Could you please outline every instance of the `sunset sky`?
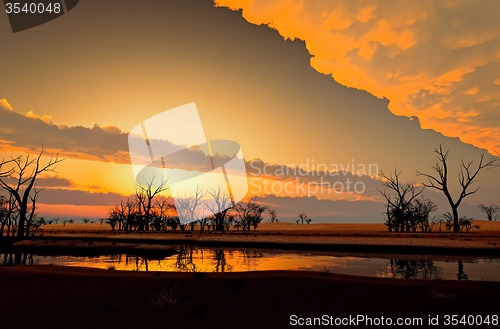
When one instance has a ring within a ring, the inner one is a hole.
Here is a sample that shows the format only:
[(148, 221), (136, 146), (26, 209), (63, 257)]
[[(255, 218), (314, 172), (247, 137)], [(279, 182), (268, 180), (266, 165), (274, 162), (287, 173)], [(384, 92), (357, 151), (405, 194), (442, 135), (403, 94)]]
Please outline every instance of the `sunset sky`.
[[(39, 184), (45, 188), (40, 197), (39, 214), (49, 216), (103, 217), (108, 208), (134, 192), (134, 180), (128, 154), (127, 136), (133, 127), (147, 118), (176, 106), (196, 102), (207, 139), (233, 140), (239, 143), (245, 157), (250, 184), (248, 198), (254, 195), (286, 217), (305, 210), (317, 221), (382, 221), (384, 208), (377, 188), (380, 184), (378, 172), (348, 173), (344, 176), (365, 183), (364, 193), (335, 193), (324, 189), (310, 194), (293, 187), (297, 178), (317, 186), (326, 182), (317, 175), (298, 177), (292, 170), (285, 173), (276, 169), (303, 167), (314, 171), (312, 164), (352, 168), (372, 164), (384, 171), (403, 170), (404, 179), (422, 183), (415, 171), (430, 172), (435, 160), (433, 150), (441, 144), (449, 149), (453, 184), (458, 185), (456, 177), (460, 158), (475, 160), (483, 151), (497, 156), (500, 148), (500, 30), (498, 1), (382, 1), (216, 0), (160, 1), (81, 1), (71, 12), (50, 22), (22, 32), (12, 33), (6, 13), (0, 13), (0, 155), (0, 159), (24, 153), (37, 153), (43, 145), (47, 154), (59, 154), (67, 159)], [(480, 180), (481, 190), (463, 206), (464, 215), (480, 218), (477, 203), (499, 203), (500, 169), (485, 171)], [(293, 192), (262, 193), (262, 185), (288, 183)], [(445, 199), (430, 190), (427, 194), (440, 204), (440, 212), (449, 211)], [(264, 166), (274, 169), (273, 174), (261, 173)], [(340, 178), (324, 177), (332, 183)]]

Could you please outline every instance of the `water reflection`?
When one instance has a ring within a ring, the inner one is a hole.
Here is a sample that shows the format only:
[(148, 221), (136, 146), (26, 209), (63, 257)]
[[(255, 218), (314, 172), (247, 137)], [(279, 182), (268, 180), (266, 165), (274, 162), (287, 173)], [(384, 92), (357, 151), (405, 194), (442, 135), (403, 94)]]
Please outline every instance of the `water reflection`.
[(438, 267), (434, 265), (434, 261), (430, 260), (418, 261), (410, 261), (406, 260), (390, 259), (390, 270), (392, 277), (398, 278), (411, 279), (441, 279)]
[(281, 250), (259, 249), (225, 248), (209, 248), (193, 246), (178, 246), (173, 253), (163, 256), (144, 256), (125, 254), (118, 254), (94, 256), (42, 255), (23, 253), (14, 254), (10, 253), (1, 253), (0, 264), (4, 265), (25, 264), (47, 264), (90, 267), (109, 269), (135, 271), (209, 272), (261, 271), (266, 270), (310, 270), (353, 275), (415, 279), (479, 280), (500, 281), (500, 258), (490, 258), (446, 261), (429, 259), (425, 260), (415, 260), (372, 257), (351, 257), (325, 252), (294, 252)]
[[(197, 270), (195, 262), (193, 257), (194, 251), (194, 247), (180, 247), (177, 256), (176, 254), (175, 270), (181, 272), (196, 272)], [(200, 259), (202, 263), (204, 259), (203, 255), (203, 251), (201, 251), (199, 259)]]
[(2, 254), (2, 260), (3, 258), (2, 265), (8, 266), (7, 265), (21, 264), (26, 265), (33, 265), (34, 263), (33, 254), (23, 253), (18, 253), (14, 254)]
[(459, 260), (458, 263), (458, 268), (457, 279), (460, 280), (468, 280), (468, 276), (464, 271), (463, 261)]

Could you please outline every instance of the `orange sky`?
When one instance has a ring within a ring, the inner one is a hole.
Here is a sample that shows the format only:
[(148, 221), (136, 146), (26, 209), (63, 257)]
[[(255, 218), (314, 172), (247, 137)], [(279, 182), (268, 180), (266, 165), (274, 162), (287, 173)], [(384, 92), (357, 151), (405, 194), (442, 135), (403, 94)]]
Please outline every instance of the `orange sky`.
[[(415, 170), (428, 171), (435, 160), (432, 150), (441, 143), (452, 150), (451, 159), (476, 159), (483, 147), (493, 153), (500, 147), (500, 41), (500, 29), (497, 17), (499, 2), (423, 1), (412, 3), (405, 1), (386, 2), (380, 1), (218, 0), (215, 7), (211, 1), (153, 2), (138, 10), (135, 2), (122, 0), (118, 9), (111, 0), (103, 4), (81, 3), (67, 15), (33, 29), (12, 34), (4, 16), (0, 15), (0, 42), (3, 46), (2, 60), (14, 64), (0, 67), (0, 147), (0, 159), (26, 152), (36, 154), (43, 143), (47, 154), (59, 152), (66, 160), (58, 166), (56, 176), (72, 182), (64, 191), (94, 193), (99, 202), (111, 202), (116, 195), (126, 196), (134, 193), (134, 180), (128, 157), (127, 134), (139, 122), (162, 111), (195, 101), (208, 139), (227, 139), (239, 142), (246, 160), (261, 159), (265, 164), (297, 165), (311, 159), (319, 163), (375, 163), (386, 172), (400, 167), (406, 180), (415, 180)], [(84, 204), (75, 198), (74, 204), (57, 206), (56, 200), (39, 205), (42, 213), (57, 216), (77, 215), (103, 217), (107, 210), (103, 205)], [(317, 198), (372, 201), (377, 198), (377, 181), (364, 177), (370, 193), (361, 194), (312, 192)], [(262, 196), (261, 186), (274, 182), (296, 189), (293, 177), (268, 177), (257, 175), (250, 179), (252, 193)], [(498, 175), (491, 174), (484, 179), (481, 197), (496, 203)], [(290, 193), (283, 189), (269, 194), (303, 197), (307, 192)], [(439, 134), (460, 138), (470, 146)]]
[(390, 110), (397, 115), (418, 116), (423, 128), (430, 128), (488, 150), (495, 155), (500, 149), (499, 108), (500, 104), (500, 28), (497, 15), (500, 9), (500, 3), (493, 1), (372, 1), (355, 1), (347, 0), (310, 2), (298, 0), (215, 0), (216, 4), (236, 10), (243, 9), (243, 18), (254, 24), (266, 24), (275, 29), (286, 39), (303, 39), (311, 56), (311, 66), (322, 73), (331, 74), (335, 80), (344, 85), (365, 90), (376, 96), (388, 98)]

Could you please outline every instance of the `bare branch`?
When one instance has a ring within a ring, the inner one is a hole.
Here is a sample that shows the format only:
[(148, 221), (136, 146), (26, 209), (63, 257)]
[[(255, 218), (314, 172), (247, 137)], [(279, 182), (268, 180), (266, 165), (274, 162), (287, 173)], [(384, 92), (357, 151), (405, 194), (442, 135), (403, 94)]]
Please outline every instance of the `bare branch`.
[(423, 184), (424, 186), (433, 188), (442, 191), (445, 195), (453, 211), (454, 227), (454, 232), (459, 232), (458, 213), (458, 207), (464, 198), (477, 192), (480, 188), (471, 189), (472, 184), (478, 181), (477, 178), (480, 171), (486, 168), (493, 167), (497, 164), (497, 159), (492, 157), (491, 159), (486, 161), (482, 153), (477, 166), (474, 170), (474, 161), (469, 161), (467, 162), (461, 159), (461, 163), (460, 170), (458, 174), (458, 181), (461, 188), (461, 192), (455, 202), (449, 191), (448, 182), (448, 169), (447, 165), (448, 151), (444, 152), (440, 144), (440, 147), (434, 151), (437, 155), (438, 161), (432, 168), (438, 174), (436, 175), (426, 174), (421, 172), (417, 172), (419, 175), (427, 178), (428, 182)]

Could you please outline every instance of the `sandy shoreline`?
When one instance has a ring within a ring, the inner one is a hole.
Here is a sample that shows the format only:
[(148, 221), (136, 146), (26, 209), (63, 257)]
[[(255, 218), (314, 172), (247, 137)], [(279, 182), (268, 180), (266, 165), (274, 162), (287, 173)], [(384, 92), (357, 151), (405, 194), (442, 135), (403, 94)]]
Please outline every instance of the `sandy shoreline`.
[[(500, 283), (485, 281), (412, 280), (354, 276), (308, 271), (273, 271), (217, 273), (157, 272), (134, 272), (48, 265), (0, 266), (0, 281), (3, 287), (0, 295), (1, 325), (6, 328), (107, 328), (289, 328), (291, 314), (303, 317), (318, 317), (324, 315), (339, 317), (355, 316), (360, 314), (373, 317), (416, 317), (427, 321), (428, 316), (451, 314), (466, 315), (497, 315), (500, 302)], [(403, 257), (410, 259), (448, 259), (473, 257), (475, 255), (496, 257), (500, 254), (500, 223), (481, 223), (483, 229), (475, 232), (458, 234), (438, 233), (387, 233), (381, 225), (346, 225), (324, 224), (301, 226), (271, 223), (251, 232), (206, 233), (192, 232), (161, 233), (153, 232), (111, 232), (105, 225), (95, 224), (52, 225), (43, 229), (43, 236), (19, 242), (0, 251), (69, 254), (131, 253), (147, 255), (174, 253), (179, 244), (201, 246), (277, 248), (289, 253), (299, 250), (314, 250), (318, 253), (337, 252), (341, 255)], [(429, 326), (414, 326), (423, 329)]]
[(2, 312), (2, 325), (7, 328), (164, 328), (288, 328), (291, 313), (306, 317), (320, 316), (324, 314), (338, 317), (361, 314), (372, 316), (399, 317), (406, 316), (426, 318), (430, 315), (459, 314), (497, 314), (500, 301), (500, 283), (490, 282), (437, 281), (372, 278), (311, 272), (275, 271), (239, 273), (197, 273), (124, 272), (83, 268), (40, 265), (0, 267), (0, 281), (3, 287), (0, 296), (0, 308)]
[(223, 233), (190, 231), (180, 232), (134, 232), (130, 233), (110, 231), (107, 225), (93, 224), (80, 224), (52, 225), (44, 227), (41, 235), (35, 238), (15, 243), (7, 249), (21, 252), (26, 251), (49, 252), (54, 251), (72, 253), (84, 252), (93, 253), (167, 253), (174, 245), (183, 244), (216, 247), (269, 248), (273, 249), (304, 250), (389, 254), (459, 255), (464, 256), (480, 255), (489, 256), (500, 256), (500, 222), (475, 221), (482, 229), (466, 233), (451, 234), (447, 233), (391, 233), (384, 230), (383, 224), (317, 224), (305, 225), (285, 223), (262, 223), (258, 230), (249, 232), (233, 231)]
[(256, 241), (250, 241), (227, 239), (222, 238), (210, 240), (184, 239), (151, 241), (139, 239), (131, 239), (125, 240), (109, 238), (97, 240), (90, 238), (67, 237), (69, 238), (58, 238), (21, 241), (7, 247), (0, 248), (0, 252), (13, 252), (71, 254), (104, 254), (123, 253), (143, 255), (169, 255), (178, 245), (188, 245), (202, 247), (222, 247), (272, 249), (277, 249), (295, 251), (327, 251), (340, 253), (410, 255), (475, 256), (486, 256), (495, 257), (500, 256), (500, 248), (494, 246), (477, 244), (464, 246), (457, 242), (453, 244), (433, 241), (429, 244), (423, 243), (408, 245), (390, 245), (381, 241), (371, 244), (367, 241), (357, 244), (342, 243), (342, 241), (308, 243), (304, 241), (287, 241), (283, 243), (274, 241), (270, 242), (264, 240)]

